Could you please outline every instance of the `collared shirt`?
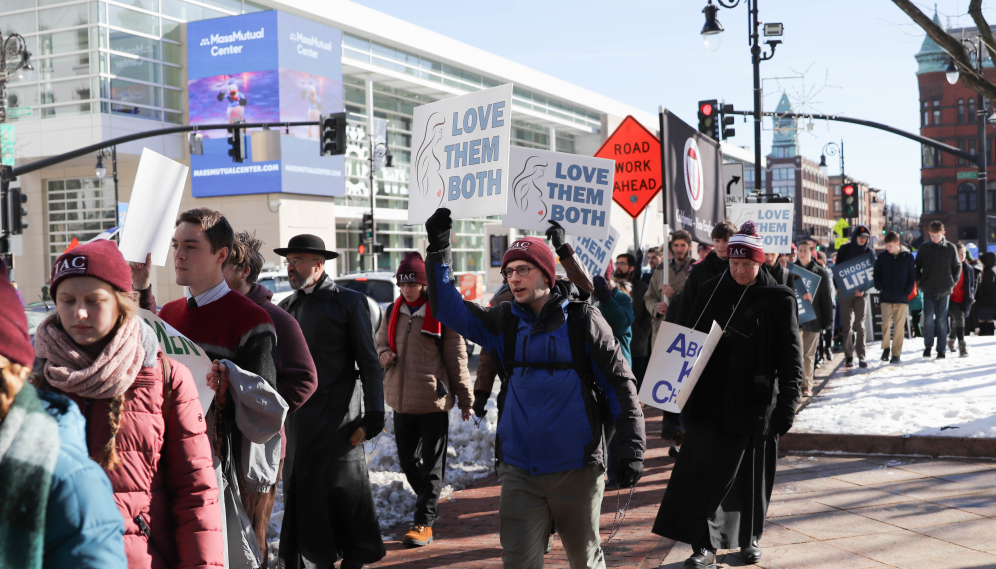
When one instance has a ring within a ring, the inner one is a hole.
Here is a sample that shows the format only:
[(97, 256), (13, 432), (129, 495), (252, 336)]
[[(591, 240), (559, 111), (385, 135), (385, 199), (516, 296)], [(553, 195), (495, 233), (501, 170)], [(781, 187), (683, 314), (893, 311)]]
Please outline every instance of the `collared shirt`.
[(230, 288), (224, 278), (223, 278), (219, 284), (195, 297), (192, 296), (192, 295), (188, 287), (186, 290), (185, 295), (188, 300), (193, 297), (197, 306), (200, 307), (205, 306), (225, 296), (230, 290)]
[(301, 289), (304, 293), (305, 294), (312, 294), (316, 287), (320, 284), (322, 280), (322, 276), (319, 276), (319, 278), (314, 285), (308, 286), (310, 287), (305, 287)]

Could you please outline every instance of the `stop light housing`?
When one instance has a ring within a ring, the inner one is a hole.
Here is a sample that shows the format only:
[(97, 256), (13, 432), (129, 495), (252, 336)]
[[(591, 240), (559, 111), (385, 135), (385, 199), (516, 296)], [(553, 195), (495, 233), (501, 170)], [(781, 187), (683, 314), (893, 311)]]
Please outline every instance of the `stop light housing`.
[(370, 213), (364, 213), (361, 222), (361, 231), (362, 235), (361, 239), (361, 243), (368, 244), (373, 242), (373, 215)]
[(346, 114), (343, 112), (326, 115), (320, 115), (319, 120), (319, 126), (321, 133), (321, 141), (320, 156), (333, 155), (343, 155), (346, 151)]
[(733, 105), (729, 104), (721, 104), (720, 119), (721, 136), (722, 140), (735, 136), (735, 130), (732, 126), (734, 123), (734, 117), (731, 115), (734, 110)]
[(29, 226), (25, 217), (28, 213), (26, 208), (22, 205), (27, 202), (27, 196), (22, 193), (20, 188), (8, 188), (7, 201), (3, 210), (6, 214), (6, 218), (3, 222), (10, 235), (19, 235), (23, 234), (23, 230)]
[(710, 100), (699, 101), (698, 106), (698, 131), (718, 141), (719, 139), (719, 114), (718, 101), (714, 99)]
[(227, 140), (230, 146), (228, 153), (232, 158), (233, 162), (242, 163), (245, 161), (246, 153), (244, 135), (244, 129), (239, 126), (242, 121), (234, 121), (229, 131), (230, 135)]
[(847, 219), (852, 219), (857, 217), (857, 201), (858, 197), (853, 184), (847, 183), (842, 188), (842, 216)]

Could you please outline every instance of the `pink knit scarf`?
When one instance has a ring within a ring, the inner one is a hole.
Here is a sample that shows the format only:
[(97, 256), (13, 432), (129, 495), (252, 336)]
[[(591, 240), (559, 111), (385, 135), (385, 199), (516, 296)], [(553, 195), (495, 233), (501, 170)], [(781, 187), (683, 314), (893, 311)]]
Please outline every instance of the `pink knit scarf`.
[(50, 385), (65, 392), (76, 394), (83, 397), (98, 399), (109, 399), (123, 394), (130, 388), (141, 368), (145, 357), (145, 349), (142, 344), (140, 319), (133, 316), (118, 327), (112, 340), (95, 360), (77, 345), (55, 320), (57, 314), (51, 314), (37, 328), (35, 339), (35, 351), (38, 358), (45, 360), (43, 374)]

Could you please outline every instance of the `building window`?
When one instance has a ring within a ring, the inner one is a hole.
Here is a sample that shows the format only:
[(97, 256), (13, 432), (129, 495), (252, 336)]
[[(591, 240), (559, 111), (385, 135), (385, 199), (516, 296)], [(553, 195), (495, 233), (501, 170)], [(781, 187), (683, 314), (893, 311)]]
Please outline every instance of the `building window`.
[(977, 226), (970, 226), (966, 227), (959, 227), (958, 236), (959, 240), (970, 240), (978, 238), (978, 230)]
[(957, 120), (958, 124), (964, 124), (965, 120), (964, 115), (965, 110), (965, 106), (964, 99), (957, 99)]
[(937, 213), (941, 211), (940, 189), (940, 185), (923, 185), (923, 213)]
[(971, 124), (975, 121), (976, 109), (975, 98), (969, 98), (968, 101), (967, 113), (965, 117), (965, 123)]
[(109, 187), (103, 187), (101, 180), (95, 177), (52, 180), (47, 180), (48, 224), (50, 254), (49, 267), (65, 251), (74, 238), (80, 243), (86, 242), (115, 225), (115, 207), (113, 183), (108, 177)]
[[(957, 141), (957, 146), (959, 150), (964, 151), (965, 151), (965, 140), (962, 139)], [(966, 161), (963, 157), (959, 156), (958, 159), (958, 165), (965, 165)]]
[(976, 154), (976, 140), (974, 139), (969, 139), (968, 142), (968, 152), (973, 155)]
[(969, 211), (977, 211), (977, 188), (975, 184), (971, 182), (964, 182), (958, 186), (958, 211), (962, 212)]
[[(941, 115), (940, 104), (941, 102), (938, 98), (932, 101), (933, 109), (932, 114), (933, 123), (935, 126), (941, 124)], [(972, 100), (970, 99), (970, 105)]]
[(923, 127), (929, 126), (929, 104), (928, 100), (923, 102), (922, 125)]
[(922, 168), (931, 168), (940, 166), (940, 155), (938, 150), (926, 145), (922, 145)]
[(841, 209), (841, 201), (839, 200), (835, 200), (834, 203), (834, 209), (835, 213), (840, 213)]
[(791, 167), (777, 167), (772, 169), (772, 181), (795, 180), (795, 168), (790, 166)]

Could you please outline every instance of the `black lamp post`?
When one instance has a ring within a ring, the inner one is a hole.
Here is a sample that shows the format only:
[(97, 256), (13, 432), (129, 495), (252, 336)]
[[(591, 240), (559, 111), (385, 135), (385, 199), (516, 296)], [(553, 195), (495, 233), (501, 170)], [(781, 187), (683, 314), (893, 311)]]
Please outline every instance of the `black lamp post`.
[[(751, 55), (753, 70), (754, 112), (755, 189), (760, 193), (764, 193), (761, 184), (761, 144), (762, 96), (760, 81), (760, 63), (773, 57), (776, 46), (782, 42), (776, 38), (765, 42), (771, 50), (768, 54), (762, 55), (759, 41), (758, 0), (745, 0), (749, 14)], [(713, 4), (713, 0), (709, 0), (703, 11), (706, 19), (701, 33), (706, 46), (710, 51), (716, 51), (720, 46), (724, 29), (717, 17), (718, 7)], [(780, 23), (764, 24), (764, 36), (781, 36), (784, 28)], [(715, 0), (723, 8), (736, 8), (741, 0)]]
[(115, 218), (115, 226), (118, 226), (120, 222), (118, 186), (118, 178), (116, 154), (116, 145), (108, 149), (103, 149), (97, 152), (97, 161), (95, 169), (96, 176), (101, 180), (105, 178), (107, 171), (103, 161), (106, 158), (110, 158), (112, 163), (112, 177), (114, 184)]
[[(988, 251), (988, 242), (989, 232), (986, 196), (987, 176), (987, 156), (985, 131), (987, 117), (986, 98), (981, 93), (977, 93), (976, 121), (977, 125), (977, 150), (976, 154), (977, 174), (978, 247), (980, 255)], [(975, 70), (979, 77), (983, 77), (983, 65), (984, 45), (980, 35), (974, 38), (961, 40), (969, 49), (975, 60)], [(956, 84), (959, 79), (959, 73), (955, 64), (954, 60), (949, 60), (945, 73), (947, 81), (952, 85)]]
[(375, 189), (374, 175), (376, 160), (380, 157), (384, 157), (385, 161), (383, 166), (388, 168), (393, 167), (393, 156), (388, 145), (384, 142), (376, 142), (374, 137), (371, 133), (370, 137), (369, 170), (370, 196), (371, 232), (371, 241), (369, 245), (371, 254), (371, 271), (377, 271), (377, 265), (376, 226), (374, 219), (376, 190)]
[[(7, 35), (6, 40), (0, 33), (0, 123), (6, 122), (7, 116), (7, 103), (6, 84), (10, 75), (24, 69), (29, 70), (33, 69), (30, 62), (31, 53), (27, 49), (27, 44), (23, 37), (16, 33)], [(10, 244), (10, 228), (4, 227), (0, 232), (0, 255), (7, 261), (8, 269), (8, 278), (13, 282), (13, 262)], [(6, 204), (8, 199), (9, 183), (15, 179), (12, 173), (12, 165), (0, 165), (0, 204)]]

